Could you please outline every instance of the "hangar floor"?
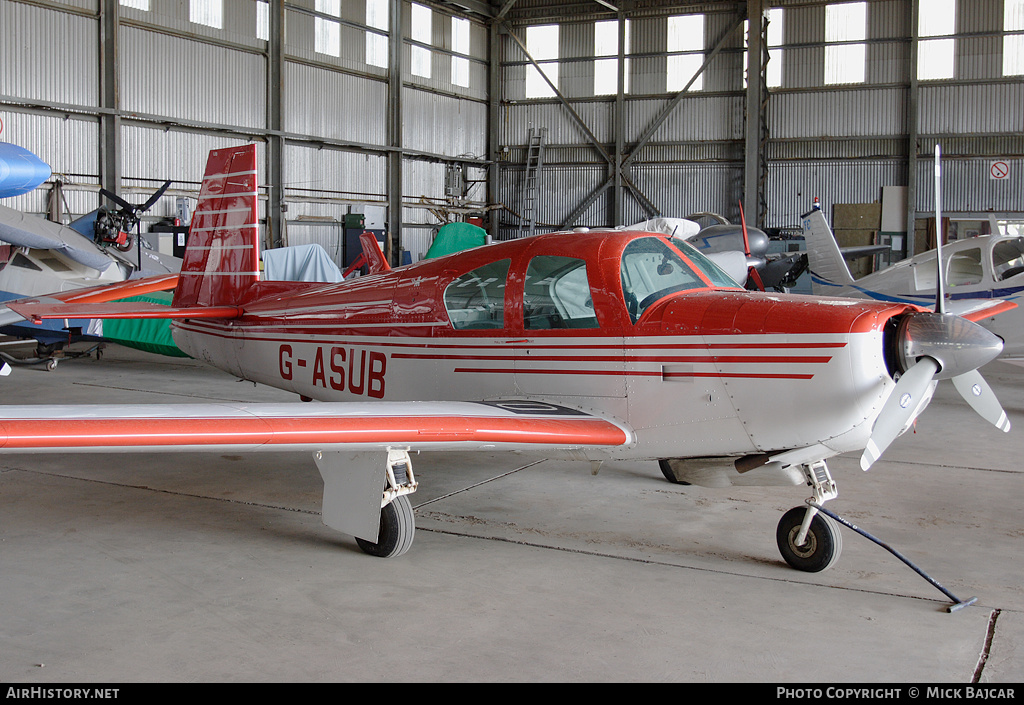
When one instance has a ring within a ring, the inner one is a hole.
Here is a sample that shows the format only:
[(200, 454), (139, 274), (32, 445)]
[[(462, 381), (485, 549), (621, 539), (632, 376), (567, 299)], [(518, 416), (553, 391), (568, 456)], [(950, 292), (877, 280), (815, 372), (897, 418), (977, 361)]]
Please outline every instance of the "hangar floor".
[[(1006, 435), (984, 424), (944, 382), (912, 435), (907, 433), (867, 475), (850, 456), (829, 462), (841, 492), (828, 508), (892, 545), (959, 597), (978, 596), (977, 604), (949, 615), (944, 595), (883, 549), (844, 527), (844, 554), (834, 569), (814, 575), (789, 570), (778, 554), (773, 533), (783, 511), (803, 503), (806, 488), (705, 489), (667, 484), (654, 463), (608, 464), (594, 477), (589, 466), (522, 455), (424, 454), (414, 458), (421, 489), (413, 498), (419, 531), (411, 552), (392, 561), (372, 558), (319, 522), (320, 476), (307, 454), (0, 455), (0, 682), (667, 681), (828, 683), (875, 682), (1011, 683), (1024, 681), (1024, 595), (1020, 565), (1024, 484), (1024, 370), (997, 361), (984, 370), (1016, 428)], [(150, 402), (202, 400), (294, 400), (294, 396), (243, 382), (189, 360), (170, 360), (111, 346), (100, 359), (63, 360), (54, 372), (22, 366), (1, 381), (4, 403)]]

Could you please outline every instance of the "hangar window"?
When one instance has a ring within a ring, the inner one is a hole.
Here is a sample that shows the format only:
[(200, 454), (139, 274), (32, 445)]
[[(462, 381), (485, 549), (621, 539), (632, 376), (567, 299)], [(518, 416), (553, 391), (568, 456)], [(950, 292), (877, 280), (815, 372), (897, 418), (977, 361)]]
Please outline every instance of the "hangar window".
[(445, 289), (444, 302), (450, 321), (456, 330), (488, 329), (500, 329), (504, 327), (504, 303), (506, 283), (511, 260), (505, 259), (480, 267), (457, 278)]
[(921, 11), (919, 16), (918, 77), (921, 80), (954, 78), (955, 69), (955, 41), (950, 35), (955, 34), (956, 18), (956, 0), (932, 0), (926, 11)]
[(581, 259), (557, 256), (538, 256), (531, 260), (526, 272), (523, 303), (524, 326), (527, 330), (577, 328), (597, 328), (598, 324), (594, 309), (585, 262)]
[(388, 48), (389, 13), (388, 6), (389, 0), (366, 0), (366, 25), (376, 31), (366, 31), (366, 64), (384, 68), (388, 68)]
[[(595, 46), (594, 53), (595, 57), (611, 57), (609, 58), (597, 58), (594, 62), (594, 95), (616, 95), (618, 87), (619, 22), (615, 20), (595, 22), (595, 29), (594, 38)], [(628, 55), (630, 51), (630, 25), (629, 20), (624, 20), (624, 43), (623, 54)], [(624, 80), (623, 93), (629, 93), (630, 62), (627, 57), (624, 61)]]
[(219, 29), (223, 29), (223, 4), (222, 0), (190, 0), (189, 7), (189, 18), (191, 22), (205, 25)]
[(1004, 30), (1005, 34), (1003, 38), (1003, 76), (1024, 75), (1024, 32), (1024, 0), (1005, 0), (1004, 9)]
[(270, 36), (270, 27), (269, 4), (269, 0), (258, 0), (256, 7), (256, 36), (258, 40), (268, 41)]
[(769, 57), (766, 80), (769, 88), (782, 86), (782, 63), (783, 57), (782, 50), (784, 27), (784, 8), (772, 8), (767, 10), (768, 19), (767, 40)]
[(670, 53), (667, 60), (666, 88), (668, 92), (680, 92), (689, 84), (689, 90), (701, 90), (703, 86), (703, 73), (694, 76), (704, 63), (705, 24), (703, 13), (694, 15), (674, 16), (668, 17), (667, 42), (667, 49)]
[(852, 2), (825, 6), (825, 56), (824, 79), (825, 84), (864, 83), (866, 74), (866, 44), (867, 8), (865, 2)]
[[(319, 15), (314, 18), (314, 48), (316, 52), (338, 57), (340, 56), (340, 22)], [(330, 17), (339, 17), (341, 10), (341, 0), (316, 0), (316, 11)]]
[(119, 4), (124, 7), (132, 8), (144, 11), (150, 11), (149, 0), (120, 0)]
[(632, 321), (636, 322), (648, 307), (664, 297), (679, 291), (706, 287), (705, 283), (676, 253), (657, 237), (646, 237), (634, 240), (627, 245), (623, 252), (621, 263), (621, 278), (624, 299)]
[[(430, 45), (432, 38), (432, 10), (424, 5), (412, 3), (411, 8), (411, 39), (420, 44)], [(411, 72), (415, 75), (427, 78), (431, 78), (431, 50), (414, 43), (410, 48), (411, 62)]]
[(451, 22), (452, 44), (453, 55), (451, 59), (451, 83), (468, 88), (470, 80), (470, 60), (464, 56), (459, 55), (470, 55), (470, 23), (467, 19), (452, 17)]
[(532, 64), (526, 67), (525, 97), (530, 98), (539, 98), (554, 97), (555, 93), (544, 79), (545, 75), (554, 87), (558, 88), (559, 66), (558, 58), (559, 40), (559, 26), (555, 25), (529, 26), (526, 32), (526, 44), (528, 52), (540, 66), (543, 71), (543, 76)]

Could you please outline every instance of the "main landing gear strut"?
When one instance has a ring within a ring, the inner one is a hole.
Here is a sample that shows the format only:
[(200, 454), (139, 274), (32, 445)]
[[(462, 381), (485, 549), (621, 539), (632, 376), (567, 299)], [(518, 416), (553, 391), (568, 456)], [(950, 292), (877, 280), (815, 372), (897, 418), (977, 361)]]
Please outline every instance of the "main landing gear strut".
[(388, 448), (381, 485), (381, 451), (358, 452), (320, 451), (314, 456), (324, 482), (324, 489), (322, 514), (324, 523), (332, 528), (354, 536), (360, 548), (369, 555), (388, 558), (402, 555), (411, 547), (415, 533), (414, 515), (408, 496), (419, 487), (412, 472), (412, 463), (407, 449)]

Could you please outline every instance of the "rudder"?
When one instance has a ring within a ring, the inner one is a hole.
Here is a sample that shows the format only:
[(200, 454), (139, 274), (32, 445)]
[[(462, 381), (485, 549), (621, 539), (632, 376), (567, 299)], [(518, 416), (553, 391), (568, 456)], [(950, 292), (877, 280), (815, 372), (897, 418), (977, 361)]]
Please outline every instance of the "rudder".
[(210, 151), (196, 210), (193, 217), (178, 284), (171, 307), (192, 307), (229, 306), (239, 303), (244, 293), (259, 280), (259, 237), (257, 203), (257, 164), (255, 144)]

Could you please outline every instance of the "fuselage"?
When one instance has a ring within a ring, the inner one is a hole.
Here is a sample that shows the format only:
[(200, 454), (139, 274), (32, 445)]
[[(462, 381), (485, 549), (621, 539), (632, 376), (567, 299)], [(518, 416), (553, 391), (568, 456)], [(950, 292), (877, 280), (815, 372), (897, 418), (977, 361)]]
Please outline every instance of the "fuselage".
[(893, 384), (883, 350), (888, 320), (913, 308), (907, 305), (745, 292), (737, 287), (692, 249), (679, 249), (662, 235), (613, 231), (551, 234), (487, 246), (330, 286), (259, 282), (247, 294), (241, 318), (176, 321), (174, 339), (189, 354), (239, 376), (319, 400), (466, 400), (525, 399), (546, 401), (624, 420), (636, 433), (635, 445), (602, 453), (613, 456), (650, 458), (740, 455), (822, 445), (829, 455), (863, 447), (872, 423)]

